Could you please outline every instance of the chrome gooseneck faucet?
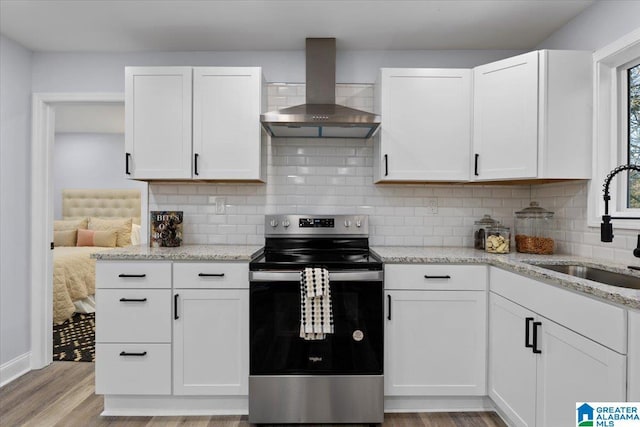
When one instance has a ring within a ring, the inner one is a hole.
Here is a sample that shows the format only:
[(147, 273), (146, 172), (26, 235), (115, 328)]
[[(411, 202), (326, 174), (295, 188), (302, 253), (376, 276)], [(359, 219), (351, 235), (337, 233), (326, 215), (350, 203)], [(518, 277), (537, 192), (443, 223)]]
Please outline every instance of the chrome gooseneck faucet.
[[(604, 194), (603, 198), (605, 203), (605, 208), (604, 215), (602, 215), (601, 234), (601, 242), (612, 242), (614, 235), (611, 220), (638, 220), (638, 217), (611, 217), (609, 214), (609, 202), (611, 199), (609, 191), (610, 183), (614, 176), (623, 171), (628, 170), (634, 170), (640, 172), (640, 166), (628, 164), (619, 166), (612, 170), (606, 177), (604, 185)], [(640, 233), (638, 236), (637, 246), (634, 250), (633, 253), (635, 257), (640, 257)]]

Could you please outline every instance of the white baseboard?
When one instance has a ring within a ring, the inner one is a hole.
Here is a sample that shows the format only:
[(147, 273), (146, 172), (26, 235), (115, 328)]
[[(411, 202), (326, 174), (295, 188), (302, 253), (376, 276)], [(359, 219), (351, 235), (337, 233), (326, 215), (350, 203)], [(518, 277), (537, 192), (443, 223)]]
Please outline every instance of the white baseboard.
[(426, 412), (456, 412), (479, 411), (491, 411), (495, 410), (495, 406), (489, 397), (485, 396), (389, 396), (385, 396), (384, 401), (384, 412), (389, 413)]
[(0, 365), (0, 388), (21, 376), (31, 370), (31, 352), (28, 352)]
[(105, 395), (102, 416), (201, 416), (224, 415), (248, 415), (248, 396), (159, 396), (137, 395)]

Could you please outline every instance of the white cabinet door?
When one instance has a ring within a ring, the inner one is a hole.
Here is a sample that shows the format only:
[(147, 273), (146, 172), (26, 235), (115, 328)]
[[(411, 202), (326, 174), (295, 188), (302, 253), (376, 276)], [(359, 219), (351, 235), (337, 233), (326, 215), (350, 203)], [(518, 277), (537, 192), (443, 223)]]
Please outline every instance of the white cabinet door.
[(525, 346), (527, 335), (526, 330), (533, 326), (534, 314), (528, 310), (512, 302), (493, 293), (489, 293), (489, 395), (494, 402), (507, 416), (515, 426), (535, 426), (536, 392), (536, 356), (531, 349)]
[(471, 139), (471, 71), (462, 69), (382, 69), (377, 86), (382, 120), (381, 128), (377, 137), (376, 182), (399, 181), (465, 181), (469, 179), (468, 169)]
[(248, 391), (249, 315), (248, 310), (249, 290), (207, 290), (179, 289), (174, 292), (173, 390), (175, 395), (246, 395)]
[(242, 179), (253, 180), (260, 179), (261, 133), (260, 115), (261, 111), (261, 69), (254, 67), (195, 67), (194, 72), (194, 100), (193, 141), (194, 163), (193, 177), (197, 179)]
[(538, 134), (538, 51), (528, 53), (474, 68), (474, 129), (473, 134), (474, 156), (474, 180), (487, 180), (521, 178), (535, 178), (537, 174)]
[(387, 291), (386, 296), (388, 302), (385, 335), (385, 396), (427, 396), (486, 395), (486, 291)]
[(626, 401), (626, 357), (569, 330), (549, 320), (543, 319), (538, 331), (541, 341), (538, 365), (537, 426), (564, 426), (575, 425), (575, 402), (605, 402)]
[(125, 67), (125, 172), (127, 177), (135, 179), (180, 179), (191, 178), (191, 145), (192, 67)]

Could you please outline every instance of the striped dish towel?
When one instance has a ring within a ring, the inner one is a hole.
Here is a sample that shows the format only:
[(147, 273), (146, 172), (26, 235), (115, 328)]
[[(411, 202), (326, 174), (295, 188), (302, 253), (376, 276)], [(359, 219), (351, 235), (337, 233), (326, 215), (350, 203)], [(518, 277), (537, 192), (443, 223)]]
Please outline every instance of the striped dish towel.
[(301, 311), (300, 338), (307, 340), (322, 340), (326, 338), (326, 334), (334, 333), (333, 317), (329, 279), (329, 273), (327, 269), (323, 268), (305, 268), (301, 273), (300, 289), (301, 301)]

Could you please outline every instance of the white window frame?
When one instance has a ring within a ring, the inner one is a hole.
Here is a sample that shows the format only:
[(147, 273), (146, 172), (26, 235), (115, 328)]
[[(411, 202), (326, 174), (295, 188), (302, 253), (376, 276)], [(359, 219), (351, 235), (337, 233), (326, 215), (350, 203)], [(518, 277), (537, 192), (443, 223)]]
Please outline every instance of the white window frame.
[[(632, 32), (594, 53), (594, 85), (593, 172), (588, 194), (588, 225), (592, 227), (600, 227), (601, 217), (604, 212), (603, 189), (604, 181), (608, 173), (620, 164), (626, 163), (626, 130), (620, 125), (628, 120), (622, 115), (627, 112), (626, 95), (622, 97), (621, 69), (640, 58), (640, 27)], [(638, 220), (613, 221), (614, 229), (640, 230), (640, 209), (626, 209), (626, 176), (626, 172), (622, 172), (611, 181), (610, 193), (612, 197), (609, 203), (610, 216), (637, 216)]]

